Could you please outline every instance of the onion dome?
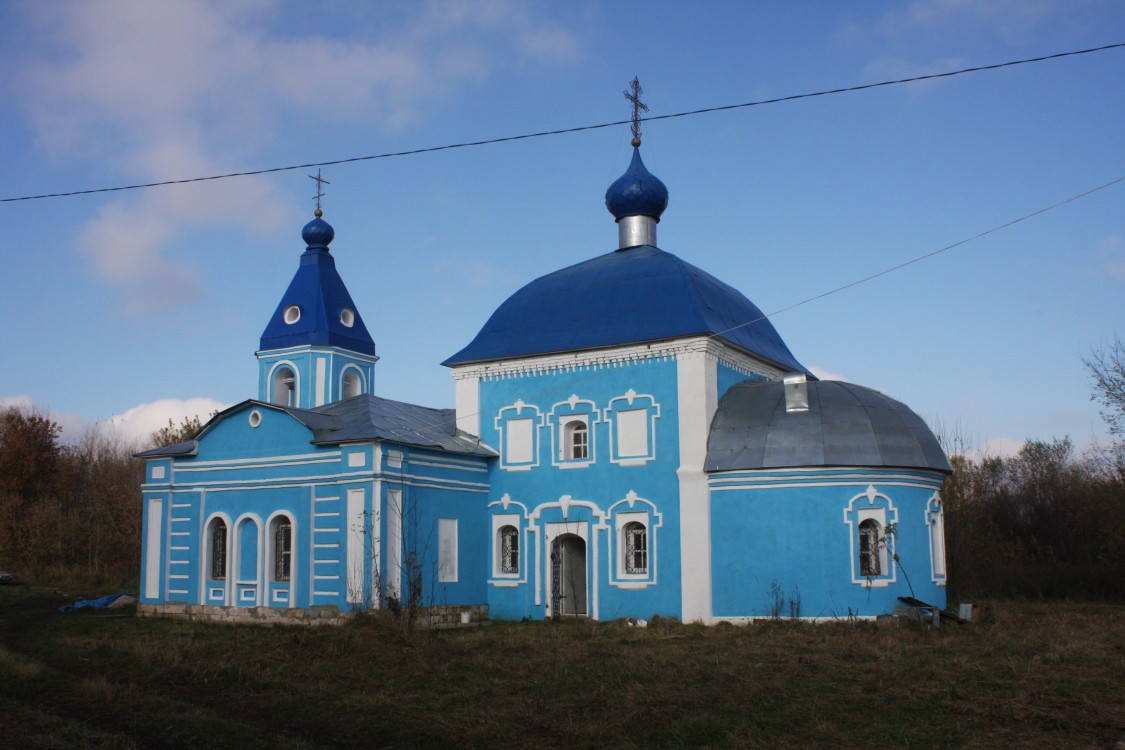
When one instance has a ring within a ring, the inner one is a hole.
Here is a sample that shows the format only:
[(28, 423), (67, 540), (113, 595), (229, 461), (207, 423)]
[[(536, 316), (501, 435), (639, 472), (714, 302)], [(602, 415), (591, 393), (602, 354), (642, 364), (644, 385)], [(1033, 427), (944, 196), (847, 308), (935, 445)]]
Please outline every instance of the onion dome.
[(314, 219), (304, 226), (302, 233), (302, 237), (309, 249), (322, 249), (327, 251), (329, 245), (334, 238), (334, 231), (333, 227), (321, 218), (322, 214), (318, 208)]
[(665, 185), (647, 170), (641, 158), (639, 148), (635, 148), (632, 159), (627, 171), (608, 188), (605, 199), (607, 208), (618, 222), (629, 216), (648, 216), (658, 222), (668, 204), (669, 194)]

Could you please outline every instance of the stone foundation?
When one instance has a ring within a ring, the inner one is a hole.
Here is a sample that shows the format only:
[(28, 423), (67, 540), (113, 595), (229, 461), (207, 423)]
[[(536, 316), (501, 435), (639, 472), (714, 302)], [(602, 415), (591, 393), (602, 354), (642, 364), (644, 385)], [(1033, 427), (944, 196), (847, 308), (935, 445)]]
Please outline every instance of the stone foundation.
[[(334, 605), (316, 606), (303, 609), (293, 608), (220, 606), (177, 603), (159, 604), (137, 604), (137, 617), (164, 617), (185, 619), (193, 621), (227, 624), (295, 625), (304, 626), (339, 625), (351, 620), (352, 612), (342, 612)], [(488, 605), (470, 605), (466, 606), (445, 606), (423, 607), (417, 619), (418, 627), (425, 629), (444, 629), (478, 624), (488, 619)]]

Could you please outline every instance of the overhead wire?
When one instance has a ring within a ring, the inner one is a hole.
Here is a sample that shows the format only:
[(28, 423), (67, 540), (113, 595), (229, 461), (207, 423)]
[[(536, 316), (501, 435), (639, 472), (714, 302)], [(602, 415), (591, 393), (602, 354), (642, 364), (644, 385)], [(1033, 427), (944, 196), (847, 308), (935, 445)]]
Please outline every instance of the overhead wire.
[[(134, 190), (258, 175), (400, 157), (482, 146), (603, 129), (633, 123), (631, 119), (472, 141), (369, 155), (196, 177), (126, 185), (4, 198), (0, 198), (0, 203), (9, 203)], [(748, 102), (710, 107), (675, 113), (639, 118), (639, 121), (652, 122), (827, 96), (968, 74), (1100, 52), (1125, 46), (1123, 42), (1096, 47), (955, 70), (785, 96)]]

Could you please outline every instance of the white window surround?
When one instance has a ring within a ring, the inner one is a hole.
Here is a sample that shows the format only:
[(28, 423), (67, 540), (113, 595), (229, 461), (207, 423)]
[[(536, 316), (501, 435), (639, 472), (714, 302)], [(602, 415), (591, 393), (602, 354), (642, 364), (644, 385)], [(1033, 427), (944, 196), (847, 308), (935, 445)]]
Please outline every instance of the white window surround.
[[(517, 514), (497, 514), (492, 516), (491, 524), (492, 528), (493, 551), (492, 560), (492, 574), (494, 579), (520, 579), (526, 562), (524, 546), (521, 538), (521, 517)], [(515, 530), (514, 570), (504, 571), (505, 555), (505, 533), (509, 530)]]
[(624, 395), (611, 399), (605, 411), (605, 418), (609, 426), (610, 444), (610, 462), (625, 466), (642, 465), (656, 458), (656, 421), (660, 416), (660, 408), (653, 396), (646, 394), (638, 394), (631, 388)]
[(268, 376), (269, 392), (269, 402), (276, 405), (295, 407), (299, 406), (300, 381), (299, 370), (293, 363), (287, 360), (283, 360), (274, 364), (271, 368)]
[(297, 323), (301, 317), (301, 310), (299, 306), (295, 305), (290, 305), (285, 308), (283, 315), (284, 322), (289, 325)]
[(539, 429), (542, 425), (542, 414), (536, 406), (518, 400), (512, 404), (500, 409), (494, 421), (494, 425), (499, 437), (500, 468), (509, 471), (526, 471), (539, 466)]
[(947, 575), (946, 567), (944, 521), (943, 505), (939, 493), (935, 492), (928, 502), (925, 516), (929, 535), (932, 581), (941, 586), (946, 585)]
[[(613, 532), (609, 540), (612, 564), (610, 584), (621, 589), (642, 588), (655, 585), (658, 580), (657, 572), (658, 560), (658, 530), (662, 525), (662, 514), (658, 512), (654, 504), (630, 491), (625, 498), (613, 504), (606, 514), (613, 517), (612, 527)], [(627, 541), (625, 528), (631, 524), (639, 524), (644, 528), (646, 547), (646, 570), (642, 573), (629, 573), (626, 559)]]
[[(555, 403), (548, 414), (547, 420), (552, 436), (552, 463), (557, 467), (563, 469), (584, 468), (596, 462), (596, 434), (595, 425), (600, 422), (600, 413), (593, 401), (582, 399), (573, 393), (566, 401)], [(576, 435), (581, 435), (583, 426), (585, 430), (585, 457), (581, 456), (581, 451), (575, 451)]]
[[(512, 500), (509, 494), (504, 494), (500, 500), (489, 503), (488, 508), (499, 510), (491, 516), (492, 552), (492, 578), (488, 581), (489, 585), (500, 588), (520, 586), (527, 583), (529, 567), (531, 544), (537, 537), (535, 530), (528, 519), (528, 508), (521, 503)], [(500, 540), (500, 528), (511, 525), (519, 531), (520, 557), (518, 574), (500, 574), (500, 551), (497, 547)]]
[(342, 308), (340, 315), (340, 321), (342, 325), (349, 328), (353, 327), (355, 322), (355, 312), (349, 308)]
[(346, 365), (341, 372), (339, 390), (341, 400), (342, 399), (350, 398), (367, 392), (364, 374), (361, 369), (353, 365)]
[[(889, 524), (895, 524), (898, 520), (898, 511), (888, 496), (876, 490), (872, 484), (866, 491), (852, 498), (844, 510), (844, 520), (849, 535), (850, 565), (852, 583), (871, 588), (887, 587), (897, 582), (897, 567), (894, 561), (894, 538), (886, 536), (885, 532)], [(872, 521), (877, 525), (878, 535), (879, 573), (875, 575), (865, 575), (861, 572), (860, 549), (861, 525), (866, 521)]]

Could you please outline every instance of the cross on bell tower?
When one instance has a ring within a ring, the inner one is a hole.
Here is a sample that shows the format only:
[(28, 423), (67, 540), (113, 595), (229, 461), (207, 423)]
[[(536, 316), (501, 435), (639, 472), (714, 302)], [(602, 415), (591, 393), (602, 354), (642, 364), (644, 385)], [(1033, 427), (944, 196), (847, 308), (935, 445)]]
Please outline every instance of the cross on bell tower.
[(630, 82), (630, 90), (623, 91), (624, 97), (632, 103), (632, 118), (631, 129), (633, 137), (631, 145), (635, 148), (641, 145), (640, 129), (641, 113), (647, 113), (650, 108), (639, 99), (643, 91), (639, 83), (639, 79), (636, 77)]
[(330, 184), (330, 182), (322, 178), (320, 169), (318, 167), (318, 172), (316, 176), (309, 175), (310, 179), (313, 179), (317, 184), (317, 191), (314, 199), (316, 202), (316, 208), (313, 214), (318, 218), (322, 217), (321, 200), (325, 194), (322, 189), (324, 184)]

